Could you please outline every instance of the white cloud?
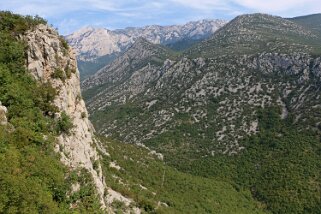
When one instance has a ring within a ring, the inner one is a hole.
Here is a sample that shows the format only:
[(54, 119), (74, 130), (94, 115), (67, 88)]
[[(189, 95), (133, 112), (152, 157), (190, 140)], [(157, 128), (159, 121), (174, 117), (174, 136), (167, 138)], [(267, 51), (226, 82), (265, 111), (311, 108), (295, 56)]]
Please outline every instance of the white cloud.
[(266, 1), (262, 0), (234, 0), (234, 2), (244, 7), (260, 11), (271, 12), (280, 12), (288, 10), (295, 8), (300, 8), (305, 5), (307, 4), (311, 4), (315, 3), (315, 4), (319, 3), (319, 0), (270, 0)]
[(65, 0), (27, 0), (23, 1), (19, 0), (0, 0), (1, 1), (6, 1), (2, 9), (9, 10), (22, 14), (28, 14), (33, 15), (37, 14), (46, 17), (54, 16), (60, 14), (77, 11), (84, 10), (94, 10), (115, 11), (122, 10), (122, 8), (118, 7), (119, 3), (125, 1), (123, 0)]
[(172, 2), (180, 4), (184, 6), (189, 7), (200, 10), (208, 11), (212, 11), (225, 10), (230, 12), (230, 14), (240, 14), (243, 10), (243, 13), (252, 12), (260, 12), (269, 13), (273, 14), (286, 15), (286, 14), (295, 16), (296, 15), (303, 14), (320, 13), (321, 11), (320, 0), (171, 0)]
[(0, 0), (2, 9), (12, 10), (12, 11), (23, 14), (29, 14), (33, 15), (38, 14), (45, 17), (57, 16), (57, 14), (61, 14), (83, 10), (96, 10), (114, 12), (123, 12), (124, 16), (129, 16), (130, 14), (139, 13), (143, 14), (147, 11), (159, 9), (165, 10), (174, 8), (175, 6), (178, 11), (180, 6), (182, 6), (207, 13), (215, 11), (225, 12), (231, 15), (236, 14), (252, 12), (262, 12), (283, 15), (287, 14), (294, 15), (321, 12), (320, 0), (154, 0), (152, 1), (146, 0), (69, 0)]
[(189, 7), (202, 10), (213, 10), (213, 9), (217, 10), (224, 9), (224, 10), (229, 9), (229, 0), (224, 1), (220, 0), (170, 0), (175, 3), (176, 3)]

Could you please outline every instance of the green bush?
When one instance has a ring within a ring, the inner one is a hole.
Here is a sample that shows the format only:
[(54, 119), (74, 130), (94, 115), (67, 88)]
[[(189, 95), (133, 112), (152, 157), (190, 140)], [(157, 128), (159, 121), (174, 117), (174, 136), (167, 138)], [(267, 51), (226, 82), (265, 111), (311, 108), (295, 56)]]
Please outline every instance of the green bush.
[(66, 40), (61, 36), (59, 38), (61, 45), (63, 49), (63, 54), (66, 55), (67, 55), (69, 48), (69, 46)]
[(86, 112), (82, 112), (81, 115), (82, 120), (83, 119), (87, 117), (87, 116)]
[(66, 79), (66, 77), (65, 72), (62, 70), (58, 68), (54, 69), (56, 70), (51, 74), (51, 77), (57, 79), (61, 79), (64, 83)]
[(46, 20), (38, 16), (24, 16), (18, 15), (8, 11), (0, 11), (0, 30), (3, 32), (10, 32), (16, 35), (25, 33), (28, 30), (40, 24), (47, 24)]
[[(149, 150), (130, 144), (126, 144), (119, 142), (113, 142), (113, 140), (101, 138), (101, 142), (105, 142), (106, 149), (108, 150), (109, 156), (103, 156), (102, 164), (104, 175), (108, 181), (109, 186), (123, 195), (133, 199), (135, 206), (140, 207), (143, 212), (150, 213), (238, 213), (242, 214), (255, 213), (264, 213), (263, 209), (259, 207), (260, 203), (254, 200), (249, 191), (237, 190), (226, 180), (213, 178), (207, 178), (199, 176), (195, 176), (188, 173), (184, 173), (174, 168), (170, 167), (165, 163), (150, 155)], [(110, 167), (110, 162), (115, 162), (122, 168), (119, 170)], [(140, 185), (146, 187), (146, 189), (141, 187)], [(161, 202), (160, 206), (158, 202)]]
[(74, 127), (72, 122), (69, 116), (64, 112), (62, 112), (61, 116), (58, 120), (56, 128), (57, 132), (57, 133), (62, 134), (60, 133), (70, 134), (71, 129)]
[(96, 159), (93, 163), (93, 168), (94, 170), (98, 170), (99, 166), (99, 161), (97, 160)]
[(69, 80), (70, 79), (72, 74), (71, 70), (68, 68), (65, 70), (66, 76)]

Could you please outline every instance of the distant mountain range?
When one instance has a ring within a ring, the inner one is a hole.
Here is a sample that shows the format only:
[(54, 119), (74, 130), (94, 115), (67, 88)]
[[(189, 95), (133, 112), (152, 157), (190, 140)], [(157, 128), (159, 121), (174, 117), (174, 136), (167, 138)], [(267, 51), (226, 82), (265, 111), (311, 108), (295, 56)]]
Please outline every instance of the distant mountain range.
[(102, 67), (106, 65), (114, 59), (120, 54), (127, 50), (136, 40), (137, 38), (141, 37), (154, 44), (161, 44), (176, 50), (182, 50), (189, 47), (197, 42), (208, 38), (213, 35), (214, 32), (226, 24), (226, 20), (203, 20), (186, 23), (188, 24), (181, 25), (163, 26), (153, 25), (140, 28), (128, 28), (120, 30), (110, 30), (103, 28), (86, 27), (65, 37), (68, 42), (76, 51), (78, 58), (79, 67), (82, 79), (89, 75), (94, 73)]

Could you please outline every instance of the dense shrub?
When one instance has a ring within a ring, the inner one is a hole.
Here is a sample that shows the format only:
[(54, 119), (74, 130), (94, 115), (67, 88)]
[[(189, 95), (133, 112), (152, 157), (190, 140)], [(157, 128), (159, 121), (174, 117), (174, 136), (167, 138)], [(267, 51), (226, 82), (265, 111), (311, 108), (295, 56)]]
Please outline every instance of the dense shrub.
[(6, 11), (1, 11), (0, 14), (0, 31), (5, 32), (9, 32), (12, 34), (16, 35), (25, 33), (27, 30), (31, 29), (37, 25), (42, 24), (47, 24), (46, 20), (38, 16), (23, 16), (11, 13), (12, 12)]
[(63, 133), (70, 134), (71, 129), (73, 128), (73, 124), (69, 116), (64, 112), (63, 113), (62, 111), (61, 116), (58, 120), (56, 129), (59, 134)]
[(51, 77), (56, 79), (60, 79), (64, 82), (65, 82), (66, 78), (65, 72), (59, 68), (54, 69), (56, 70), (51, 74)]

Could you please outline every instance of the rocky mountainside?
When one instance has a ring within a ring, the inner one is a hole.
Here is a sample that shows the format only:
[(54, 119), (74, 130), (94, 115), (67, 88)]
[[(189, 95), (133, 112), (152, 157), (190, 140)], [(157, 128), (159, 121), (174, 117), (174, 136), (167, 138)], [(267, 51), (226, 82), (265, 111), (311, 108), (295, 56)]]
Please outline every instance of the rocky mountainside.
[(309, 28), (315, 31), (316, 32), (321, 33), (321, 14), (312, 14), (314, 15), (309, 15), (297, 17), (291, 18), (289, 20), (299, 24), (303, 26), (304, 27)]
[(91, 61), (95, 59), (103, 56), (121, 52), (129, 46), (132, 42), (130, 37), (124, 34), (119, 34), (107, 29), (99, 28), (96, 29), (91, 27), (88, 27), (81, 29), (70, 35), (66, 36), (68, 42), (75, 50), (79, 59), (86, 61)]
[(86, 107), (81, 95), (80, 87), (79, 74), (76, 62), (76, 57), (73, 50), (63, 45), (62, 40), (58, 33), (51, 28), (45, 25), (39, 25), (37, 28), (27, 32), (23, 39), (28, 43), (27, 60), (27, 68), (37, 81), (45, 83), (49, 83), (58, 91), (53, 104), (58, 108), (57, 117), (61, 118), (63, 114), (69, 117), (73, 127), (67, 134), (61, 134), (58, 138), (58, 143), (56, 148), (56, 152), (60, 152), (62, 162), (72, 169), (83, 168), (89, 171), (93, 179), (99, 194), (102, 206), (105, 207), (104, 196), (104, 192), (106, 188), (103, 178), (100, 163), (94, 168), (94, 162), (99, 163), (99, 157), (98, 153), (94, 147), (94, 130), (87, 116), (88, 115)]
[(163, 65), (164, 60), (168, 59), (175, 58), (175, 53), (168, 49), (159, 45), (156, 45), (151, 43), (145, 39), (140, 38), (135, 41), (132, 47), (121, 56), (115, 59), (114, 62), (108, 65), (104, 68), (99, 71), (93, 76), (89, 78), (82, 82), (82, 88), (87, 89), (91, 88), (95, 85), (101, 88), (103, 88), (106, 93), (108, 93), (109, 89), (114, 87), (118, 87), (120, 83), (126, 83), (130, 80), (131, 84), (135, 84), (136, 87), (127, 88), (123, 87), (118, 89), (120, 93), (126, 94), (125, 90), (135, 89), (135, 94), (140, 93), (144, 88), (145, 84), (148, 84), (154, 80), (160, 75), (160, 71), (156, 69)]
[[(217, 152), (234, 153), (243, 148), (238, 145), (238, 139), (257, 132), (257, 120), (255, 112), (258, 107), (279, 106), (283, 109), (283, 118), (290, 112), (296, 115), (296, 121), (304, 122), (318, 114), (317, 105), (319, 97), (315, 98), (315, 94), (320, 90), (317, 84), (320, 80), (320, 59), (310, 55), (318, 49), (313, 44), (321, 39), (311, 32), (294, 23), (280, 18), (267, 15), (256, 14), (239, 16), (217, 32), (214, 37), (194, 47), (186, 52), (182, 58), (163, 58), (162, 62), (153, 65), (152, 61), (146, 61), (146, 57), (140, 57), (141, 53), (150, 53), (136, 48), (135, 46), (108, 66), (102, 69), (95, 75), (82, 83), (88, 107), (96, 121), (98, 131), (106, 135), (120, 134), (120, 140), (132, 142), (143, 142), (156, 137), (173, 129), (180, 127), (186, 123), (198, 130), (197, 135), (192, 137), (193, 141), (205, 139), (211, 142), (205, 149), (205, 154), (213, 154)], [(129, 53), (133, 53), (131, 59), (135, 62), (136, 66), (125, 63)], [(125, 115), (128, 111), (129, 117), (119, 120), (117, 114)]]
[[(72, 170), (86, 169), (92, 179), (101, 204), (101, 209), (113, 214), (112, 203), (115, 201), (123, 201), (127, 203), (124, 207), (126, 213), (132, 212), (140, 214), (141, 210), (133, 205), (129, 206), (133, 200), (124, 196), (108, 187), (105, 182), (105, 177), (103, 174), (101, 164), (101, 154), (108, 155), (105, 149), (101, 146), (101, 142), (96, 140), (94, 128), (88, 118), (88, 113), (80, 89), (80, 83), (79, 72), (77, 66), (75, 53), (59, 35), (56, 31), (46, 25), (40, 25), (25, 34), (23, 38), (28, 43), (27, 58), (27, 68), (37, 81), (44, 83), (49, 83), (52, 87), (58, 91), (53, 102), (58, 110), (55, 117), (63, 119), (64, 117), (69, 118), (71, 126), (69, 131), (61, 133), (58, 137), (58, 142), (54, 150), (61, 155), (61, 161)], [(74, 182), (73, 189), (74, 194), (81, 191), (81, 184)]]
[[(82, 83), (85, 98), (93, 122), (99, 133), (129, 143), (142, 143), (164, 155), (165, 162), (181, 170), (205, 176), (221, 176), (227, 172), (218, 172), (220, 167), (233, 170), (239, 168), (240, 172), (235, 178), (237, 180), (247, 174), (251, 174), (251, 168), (272, 170), (269, 157), (274, 157), (277, 170), (284, 162), (274, 151), (284, 150), (293, 152), (291, 142), (299, 147), (305, 144), (301, 137), (288, 139), (292, 135), (286, 134), (293, 131), (312, 136), (320, 132), (321, 108), (320, 84), (321, 78), (320, 37), (316, 31), (283, 18), (262, 14), (253, 14), (238, 16), (215, 33), (213, 37), (192, 47), (179, 56), (165, 58), (157, 64), (149, 63), (146, 56), (141, 57), (140, 53), (148, 53), (154, 58), (156, 52), (143, 51), (136, 46), (145, 47), (138, 43), (116, 60)], [(276, 170), (271, 174), (276, 178), (273, 182), (259, 173), (257, 182), (253, 180), (253, 195), (265, 195), (260, 200), (266, 201), (275, 214), (288, 209), (278, 200), (272, 199), (270, 194), (287, 194), (285, 189), (277, 193), (266, 192), (274, 189), (274, 181), (283, 182)], [(238, 166), (238, 162), (232, 164), (233, 159), (224, 159), (226, 155), (231, 156), (235, 155), (241, 163), (243, 158), (266, 157), (255, 161), (259, 166), (248, 166), (255, 163), (245, 159), (244, 166)], [(296, 167), (302, 169), (302, 163), (310, 158), (302, 154), (298, 160)], [(135, 62), (135, 66), (125, 63), (129, 53), (133, 53), (131, 59)], [(270, 187), (260, 191), (262, 181), (266, 181)], [(304, 186), (308, 185), (303, 177), (294, 177), (303, 182)], [(274, 144), (267, 139), (273, 139), (281, 144)], [(314, 151), (318, 151), (318, 146), (312, 145)], [(295, 156), (286, 155), (288, 161)], [(271, 146), (262, 150), (263, 145)], [(312, 155), (316, 160), (321, 157)], [(263, 144), (256, 144), (259, 140)]]
[(210, 57), (226, 55), (235, 55), (252, 54), (260, 52), (275, 52), (284, 53), (303, 52), (310, 53), (319, 52), (318, 44), (321, 42), (317, 32), (310, 28), (307, 28), (294, 22), (278, 17), (260, 14), (251, 14), (249, 15), (244, 15), (236, 18), (227, 24), (226, 27), (222, 28), (218, 31), (209, 39), (186, 51), (187, 55), (195, 57)]
[(55, 30), (48, 26), (46, 21), (40, 17), (24, 16), (17, 15), (10, 12), (0, 12), (0, 122), (1, 126), (0, 131), (0, 213), (59, 213), (84, 212), (94, 212), (106, 207), (105, 200), (105, 186), (98, 154), (94, 146), (93, 129), (86, 115), (87, 111), (81, 96), (79, 84), (79, 75), (76, 64), (75, 56), (73, 52)]
[(162, 26), (154, 25), (141, 28), (128, 28), (120, 30), (116, 30), (112, 31), (107, 29), (87, 27), (76, 32), (70, 35), (66, 36), (68, 42), (76, 51), (79, 62), (81, 75), (85, 77), (95, 72), (112, 61), (117, 56), (125, 51), (140, 37), (144, 38), (154, 44), (160, 44), (168, 46), (175, 49), (182, 49), (193, 44), (198, 41), (208, 38), (218, 29), (222, 27), (227, 22), (223, 20), (200, 20), (202, 21), (190, 22), (184, 25)]

